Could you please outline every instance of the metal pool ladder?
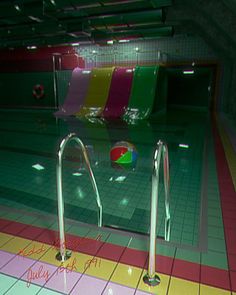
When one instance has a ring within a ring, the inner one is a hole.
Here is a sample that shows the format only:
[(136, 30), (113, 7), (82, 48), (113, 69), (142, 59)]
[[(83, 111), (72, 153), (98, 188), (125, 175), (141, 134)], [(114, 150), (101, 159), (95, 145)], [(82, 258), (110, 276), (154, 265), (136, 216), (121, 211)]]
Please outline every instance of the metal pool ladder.
[(161, 156), (163, 159), (164, 185), (165, 197), (165, 240), (168, 241), (170, 240), (170, 215), (169, 192), (169, 162), (168, 149), (167, 145), (163, 142), (159, 140), (156, 148), (154, 154), (153, 163), (152, 182), (151, 205), (150, 231), (149, 261), (148, 268), (147, 272), (143, 278), (144, 283), (148, 284), (150, 286), (154, 286), (159, 284), (160, 280), (159, 276), (155, 272), (156, 250), (156, 239), (157, 235), (156, 232), (157, 218), (158, 204), (159, 182), (159, 176), (161, 160)]
[(71, 251), (66, 250), (65, 234), (64, 219), (64, 201), (62, 191), (62, 158), (64, 150), (66, 146), (70, 141), (74, 140), (78, 143), (81, 148), (82, 152), (89, 174), (95, 194), (96, 194), (96, 200), (98, 208), (98, 226), (101, 227), (102, 225), (102, 206), (101, 201), (98, 190), (94, 175), (92, 170), (87, 152), (85, 147), (82, 141), (77, 137), (75, 133), (71, 133), (65, 137), (61, 142), (57, 154), (57, 164), (56, 168), (57, 180), (57, 187), (58, 209), (59, 228), (60, 246), (60, 252), (56, 255), (56, 259), (63, 262), (71, 257)]

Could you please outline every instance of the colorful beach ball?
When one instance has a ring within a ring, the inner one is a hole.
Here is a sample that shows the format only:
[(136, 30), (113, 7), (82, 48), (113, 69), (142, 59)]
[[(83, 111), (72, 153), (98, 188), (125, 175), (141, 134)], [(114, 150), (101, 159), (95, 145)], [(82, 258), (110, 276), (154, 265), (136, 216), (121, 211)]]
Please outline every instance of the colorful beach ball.
[(136, 164), (138, 154), (136, 149), (134, 145), (128, 142), (124, 141), (120, 141), (120, 142), (115, 143), (111, 149), (110, 154), (110, 158), (113, 164), (114, 163), (115, 163), (119, 165), (124, 165), (126, 166), (135, 165), (135, 162)]

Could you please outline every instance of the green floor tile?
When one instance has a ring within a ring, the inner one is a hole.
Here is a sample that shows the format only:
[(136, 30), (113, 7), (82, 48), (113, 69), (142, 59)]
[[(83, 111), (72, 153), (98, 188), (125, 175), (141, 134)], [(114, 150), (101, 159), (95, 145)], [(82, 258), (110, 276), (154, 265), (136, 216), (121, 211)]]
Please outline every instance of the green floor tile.
[(222, 217), (220, 216), (217, 217), (213, 216), (208, 216), (208, 224), (212, 226), (222, 226), (223, 224)]
[(41, 219), (41, 218), (36, 220), (31, 224), (34, 226), (36, 226), (49, 229), (54, 223), (55, 225), (55, 221), (50, 219), (46, 220), (48, 219)]
[(40, 286), (35, 286), (37, 285), (32, 284), (28, 287), (26, 282), (24, 281), (17, 281), (17, 282), (9, 291), (4, 294), (9, 295), (14, 295), (18, 294), (31, 295), (37, 294), (38, 292), (41, 288)]
[(5, 218), (13, 221), (18, 221), (18, 219), (22, 216), (21, 213), (12, 213), (8, 212), (5, 216)]
[(144, 251), (149, 251), (149, 239), (143, 239), (133, 238), (129, 244), (129, 248), (131, 248)]
[(222, 253), (226, 253), (226, 251), (225, 240), (221, 239), (217, 239), (209, 237), (208, 240), (208, 249), (210, 250), (217, 251)]
[[(18, 280), (16, 279), (11, 277), (3, 274), (0, 274), (0, 294), (5, 294), (5, 292)], [(17, 294), (21, 294), (19, 293), (14, 293)]]
[(225, 253), (219, 253), (217, 252), (209, 251), (206, 253), (202, 253), (201, 256), (201, 263), (205, 265), (212, 266), (214, 267), (223, 269), (228, 270), (228, 265), (227, 258)]
[(198, 252), (193, 251), (184, 249), (177, 248), (176, 254), (175, 258), (188, 261), (195, 263), (200, 263), (200, 253)]
[(157, 242), (156, 249), (156, 253), (163, 256), (173, 257), (175, 256), (176, 248), (172, 246), (168, 245), (168, 242), (166, 245), (162, 244), (161, 244)]
[(224, 239), (224, 230), (222, 225), (222, 227), (208, 226), (208, 236), (213, 238), (220, 239)]
[(111, 233), (107, 240), (108, 243), (110, 243), (126, 247), (128, 244), (130, 240), (130, 237), (128, 236), (120, 235), (113, 233)]
[[(58, 222), (56, 222), (52, 224), (49, 228), (50, 230), (59, 231), (59, 226)], [(65, 222), (64, 226), (65, 228), (65, 232), (69, 232), (70, 227), (71, 229), (71, 224), (66, 224)]]
[(99, 229), (99, 228), (95, 229), (92, 229), (87, 233), (86, 238), (98, 239), (98, 240), (102, 241), (106, 241), (110, 234), (110, 233), (104, 231)]
[(64, 294), (62, 293), (57, 292), (44, 288), (43, 289), (42, 288), (38, 294), (41, 295), (51, 295)]
[(68, 233), (78, 236), (83, 237), (87, 235), (90, 229), (86, 227), (83, 227), (79, 225), (72, 225), (69, 229)]
[(17, 221), (22, 223), (29, 224), (30, 224), (30, 225), (38, 219), (38, 217), (36, 216), (30, 216), (24, 215), (20, 217)]

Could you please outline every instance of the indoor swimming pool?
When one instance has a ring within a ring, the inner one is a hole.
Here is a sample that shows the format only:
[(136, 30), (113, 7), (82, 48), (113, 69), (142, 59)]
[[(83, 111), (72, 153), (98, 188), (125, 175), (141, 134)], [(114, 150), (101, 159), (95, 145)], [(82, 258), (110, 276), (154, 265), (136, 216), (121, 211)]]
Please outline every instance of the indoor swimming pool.
[[(133, 294), (137, 295), (152, 294), (197, 294), (220, 294), (229, 295), (230, 286), (228, 264), (234, 258), (227, 254), (226, 242), (230, 253), (233, 253), (234, 238), (229, 228), (233, 221), (224, 215), (227, 206), (232, 206), (228, 194), (233, 195), (229, 181), (229, 173), (221, 144), (212, 120), (206, 112), (169, 109), (166, 114), (161, 114), (147, 121), (132, 122), (98, 119), (80, 120), (76, 118), (56, 118), (50, 111), (0, 111), (1, 129), (0, 159), (1, 163), (0, 178), (0, 201), (1, 251), (0, 276), (1, 294), (14, 294), (20, 290), (25, 294), (102, 294)], [(162, 166), (160, 176), (160, 191), (158, 203), (157, 224), (156, 271), (161, 279), (161, 284), (153, 288), (143, 283), (143, 278), (147, 271), (150, 223), (150, 207), (153, 161), (153, 156), (158, 140), (166, 141), (169, 151), (170, 173), (170, 209), (171, 221), (170, 242), (163, 241), (165, 211)], [(63, 275), (60, 263), (55, 257), (58, 252), (58, 236), (57, 185), (56, 176), (57, 154), (60, 143), (69, 133), (76, 133), (86, 146), (103, 207), (103, 226), (98, 228), (98, 212), (93, 189), (79, 146), (74, 142), (69, 143), (64, 152), (62, 175), (63, 195), (65, 202), (65, 219), (66, 247), (73, 251), (72, 256), (65, 265), (73, 269), (63, 279), (59, 279), (59, 274)], [(110, 150), (118, 141), (126, 141), (134, 144), (138, 153), (136, 165), (129, 167), (113, 167), (110, 158)], [(32, 275), (41, 269), (47, 269), (49, 278), (37, 278)]]
[[(1, 203), (24, 209), (57, 215), (56, 168), (56, 155), (60, 141), (69, 133), (75, 132), (86, 146), (100, 195), (103, 207), (103, 226), (119, 229), (145, 235), (149, 234), (150, 220), (151, 180), (153, 155), (157, 142), (160, 139), (167, 143), (169, 151), (170, 167), (170, 177), (171, 243), (193, 247), (203, 247), (206, 243), (205, 218), (207, 207), (206, 193), (207, 187), (209, 152), (212, 147), (209, 120), (207, 113), (175, 111), (148, 121), (140, 121), (128, 123), (124, 121), (108, 121), (101, 119), (80, 120), (72, 117), (62, 118), (55, 118), (51, 112), (27, 112), (22, 113), (14, 112), (1, 112), (1, 160), (2, 166), (0, 182), (1, 188)], [(65, 201), (65, 217), (70, 219), (97, 225), (97, 206), (93, 189), (83, 159), (81, 151), (76, 143), (71, 143), (65, 150), (63, 162), (63, 194)], [(134, 144), (138, 152), (138, 159), (135, 167), (126, 168), (120, 167), (113, 167), (110, 158), (110, 149), (117, 141), (127, 141)], [(158, 208), (158, 236), (163, 239), (164, 233), (164, 203), (163, 176), (161, 172), (160, 183), (160, 192)]]

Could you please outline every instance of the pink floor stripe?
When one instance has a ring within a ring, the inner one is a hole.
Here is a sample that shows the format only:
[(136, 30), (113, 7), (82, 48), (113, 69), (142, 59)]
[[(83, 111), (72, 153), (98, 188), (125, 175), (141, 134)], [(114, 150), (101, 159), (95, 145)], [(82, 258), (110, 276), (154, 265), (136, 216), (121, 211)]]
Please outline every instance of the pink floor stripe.
[(42, 286), (46, 284), (47, 282), (51, 282), (50, 281), (57, 269), (57, 267), (53, 265), (48, 264), (38, 261), (29, 268), (28, 268), (26, 272), (21, 278), (21, 279), (25, 281), (27, 286), (30, 287), (31, 284), (34, 284)]
[(15, 255), (15, 257), (4, 266), (1, 268), (1, 272), (5, 274), (10, 275), (14, 277), (20, 278), (35, 262), (34, 260), (27, 258), (21, 256)]
[(70, 270), (63, 270), (59, 268), (53, 275), (51, 279), (46, 283), (45, 287), (49, 288), (50, 289), (64, 293), (69, 293), (80, 278), (81, 277), (81, 273), (69, 271)]
[(0, 269), (7, 263), (16, 255), (11, 253), (10, 253), (0, 250)]
[(130, 288), (120, 285), (110, 282), (109, 282), (103, 294), (102, 295), (120, 294), (125, 295), (133, 295), (135, 293), (135, 289)]
[(104, 289), (107, 282), (96, 278), (85, 275), (82, 276), (82, 277), (76, 285), (74, 289), (72, 290), (71, 295), (101, 295), (103, 290)]

